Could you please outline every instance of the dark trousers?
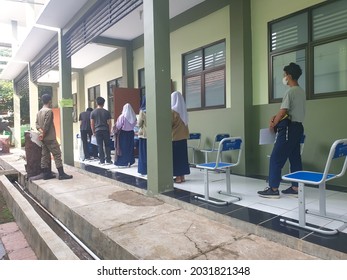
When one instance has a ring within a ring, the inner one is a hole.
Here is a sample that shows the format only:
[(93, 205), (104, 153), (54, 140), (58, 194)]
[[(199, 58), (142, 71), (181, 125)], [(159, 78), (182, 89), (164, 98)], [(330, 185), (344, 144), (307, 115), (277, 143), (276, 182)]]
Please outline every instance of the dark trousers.
[[(271, 155), (270, 159), (269, 174), (269, 186), (272, 188), (278, 188), (280, 184), (281, 180), (281, 175), (282, 169), (288, 158), (290, 165), (290, 171), (293, 172), (302, 170), (302, 162), (300, 152), (300, 142), (304, 131), (303, 124), (296, 122), (292, 122), (287, 126), (279, 127), (277, 132), (276, 139)], [(297, 186), (297, 183), (293, 183), (292, 186)]]
[[(99, 131), (96, 131), (95, 136), (96, 134), (96, 140), (98, 145), (99, 157), (101, 163), (105, 163), (105, 159), (106, 157), (106, 162), (110, 162), (111, 161), (111, 157), (110, 138), (110, 132), (107, 130), (103, 130)], [(104, 150), (105, 147), (105, 152)]]
[(90, 153), (89, 144), (88, 138), (91, 139), (92, 135), (92, 131), (86, 130), (81, 130), (81, 138), (83, 146), (83, 150), (85, 159), (89, 159), (91, 157), (89, 156), (97, 157), (98, 155), (98, 153), (97, 146), (91, 144), (92, 147), (92, 151)]

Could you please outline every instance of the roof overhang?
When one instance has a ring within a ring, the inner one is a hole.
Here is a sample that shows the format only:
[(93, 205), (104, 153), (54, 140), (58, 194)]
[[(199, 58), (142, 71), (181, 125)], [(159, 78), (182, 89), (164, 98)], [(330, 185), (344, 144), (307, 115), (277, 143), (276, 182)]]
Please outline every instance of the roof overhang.
[[(38, 57), (57, 34), (57, 30), (61, 30), (71, 23), (74, 17), (78, 18), (78, 14), (85, 10), (97, 1), (85, 0), (50, 0), (46, 4), (41, 13), (38, 17), (35, 25), (33, 25), (25, 38), (20, 44), (18, 49), (1, 74), (0, 79), (13, 80), (19, 76), (28, 64)], [(104, 32), (101, 36), (114, 39), (127, 40), (133, 40), (144, 33), (143, 20), (142, 15), (143, 7), (140, 6), (113, 26)], [(89, 44), (72, 56), (71, 60), (72, 68), (83, 68), (100, 59), (111, 52), (117, 49), (117, 46), (98, 44)], [(170, 19), (189, 9), (205, 1), (206, 0), (170, 0)]]

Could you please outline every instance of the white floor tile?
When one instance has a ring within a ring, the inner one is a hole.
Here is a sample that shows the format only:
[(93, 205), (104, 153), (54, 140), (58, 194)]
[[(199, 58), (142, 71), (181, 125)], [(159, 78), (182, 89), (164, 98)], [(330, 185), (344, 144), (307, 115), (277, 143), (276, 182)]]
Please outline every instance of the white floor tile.
[[(280, 199), (270, 199), (259, 197), (257, 191), (267, 188), (267, 182), (263, 180), (245, 177), (231, 174), (231, 191), (241, 196), (242, 200), (233, 203), (243, 206), (298, 220), (298, 199), (291, 196), (281, 195)], [(347, 220), (347, 193), (343, 193), (334, 191), (326, 190), (326, 197), (327, 212), (333, 214), (339, 219), (343, 219)], [(186, 176), (186, 182), (181, 184), (174, 184), (174, 187), (204, 196), (204, 175), (203, 171), (195, 168), (190, 168), (191, 174)], [(225, 174), (221, 173), (209, 172), (210, 183), (209, 188), (209, 196), (213, 199), (219, 199), (227, 201), (231, 200), (231, 198), (217, 192), (221, 190), (226, 191), (226, 185)], [(118, 172), (145, 179), (147, 179), (147, 176), (143, 176), (137, 173), (137, 161), (129, 168), (119, 167), (112, 165), (99, 166), (98, 161), (85, 161), (82, 163), (96, 166), (110, 170), (113, 172)], [(306, 204), (306, 208), (312, 210), (319, 210), (319, 195), (318, 188), (306, 187), (305, 190)], [(329, 228), (333, 228), (342, 224), (342, 222), (309, 214), (307, 216), (307, 222), (319, 226), (324, 226)], [(288, 184), (284, 183), (280, 185), (280, 191), (288, 187)], [(346, 228), (343, 232), (347, 232)]]

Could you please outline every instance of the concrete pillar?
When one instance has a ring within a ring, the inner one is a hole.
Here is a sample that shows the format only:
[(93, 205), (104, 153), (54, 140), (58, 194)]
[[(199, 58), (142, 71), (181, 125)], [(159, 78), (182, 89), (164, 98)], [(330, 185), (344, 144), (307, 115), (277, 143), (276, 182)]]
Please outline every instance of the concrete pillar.
[[(58, 97), (58, 103), (63, 99), (72, 99), (71, 71), (71, 58), (67, 57), (66, 47), (66, 43), (63, 36), (61, 30), (58, 34), (59, 61), (59, 73), (60, 77)], [(60, 132), (61, 136), (61, 140), (62, 158), (64, 163), (70, 165), (74, 165), (73, 133), (73, 120), (72, 111), (73, 109), (71, 104), (71, 107), (60, 107), (61, 130)]]
[(134, 88), (134, 79), (133, 54), (132, 45), (127, 43), (126, 47), (122, 47), (122, 58), (123, 78), (123, 86), (126, 87), (130, 88)]
[(231, 118), (237, 119), (236, 125), (239, 126), (235, 129), (238, 131), (244, 131), (244, 135), (238, 135), (243, 137), (244, 145), (241, 162), (238, 167), (241, 173), (246, 174), (251, 173), (245, 168), (252, 165), (251, 161), (253, 160), (252, 153), (251, 139), (254, 134), (252, 130), (254, 119), (252, 112), (252, 106), (253, 102), (252, 97), (252, 59), (251, 28), (251, 7), (250, 0), (238, 1), (240, 0), (230, 0), (230, 41), (232, 45), (230, 49), (230, 69), (237, 69), (237, 71), (231, 70), (231, 93), (232, 105)]
[(28, 67), (29, 85), (29, 99), (30, 109), (29, 107), (30, 113), (30, 125), (31, 129), (36, 129), (36, 119), (37, 113), (39, 109), (39, 104), (38, 89), (38, 85), (33, 82), (32, 75), (30, 67)]
[(20, 108), (20, 97), (18, 93), (17, 92), (15, 85), (13, 86), (14, 90), (13, 100), (14, 112), (14, 125), (13, 132), (14, 144), (16, 148), (21, 148), (21, 127)]
[(151, 195), (163, 192), (172, 189), (173, 185), (172, 150), (171, 123), (172, 115), (171, 110), (170, 57), (169, 0), (144, 0), (143, 4), (144, 10), (144, 42), (145, 72), (148, 138), (147, 141), (148, 163), (148, 182), (147, 193)]

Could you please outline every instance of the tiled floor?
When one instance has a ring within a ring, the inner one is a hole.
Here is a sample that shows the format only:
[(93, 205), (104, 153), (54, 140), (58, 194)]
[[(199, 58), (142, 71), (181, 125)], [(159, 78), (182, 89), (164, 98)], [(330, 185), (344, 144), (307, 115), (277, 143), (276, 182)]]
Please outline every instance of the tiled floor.
[[(298, 199), (290, 196), (282, 195), (280, 199), (270, 199), (259, 197), (256, 192), (267, 187), (265, 180), (246, 177), (243, 176), (231, 175), (232, 192), (241, 196), (241, 200), (233, 202), (225, 206), (219, 206), (196, 199), (196, 195), (204, 196), (204, 179), (202, 171), (192, 167), (190, 175), (186, 176), (186, 182), (181, 184), (174, 184), (175, 189), (164, 194), (176, 199), (226, 215), (255, 224), (323, 246), (327, 247), (340, 252), (347, 253), (347, 228), (335, 235), (325, 236), (314, 232), (283, 224), (280, 220), (283, 217), (295, 220), (298, 220)], [(147, 188), (147, 178), (137, 173), (137, 166), (136, 162), (131, 168), (120, 168), (114, 165), (99, 165), (97, 161), (81, 162), (81, 167), (87, 171), (99, 174), (143, 189)], [(337, 214), (338, 219), (342, 219), (347, 220), (347, 188), (346, 192), (330, 190), (327, 191), (327, 212)], [(225, 190), (225, 173), (210, 173), (210, 198), (216, 199), (227, 200), (234, 200), (229, 197), (218, 193), (219, 190)], [(343, 223), (320, 217), (313, 215), (307, 215), (307, 222), (313, 225), (329, 228), (342, 225)], [(318, 189), (311, 187), (306, 187), (306, 205), (308, 209), (318, 210)], [(281, 189), (289, 187), (284, 183)]]

